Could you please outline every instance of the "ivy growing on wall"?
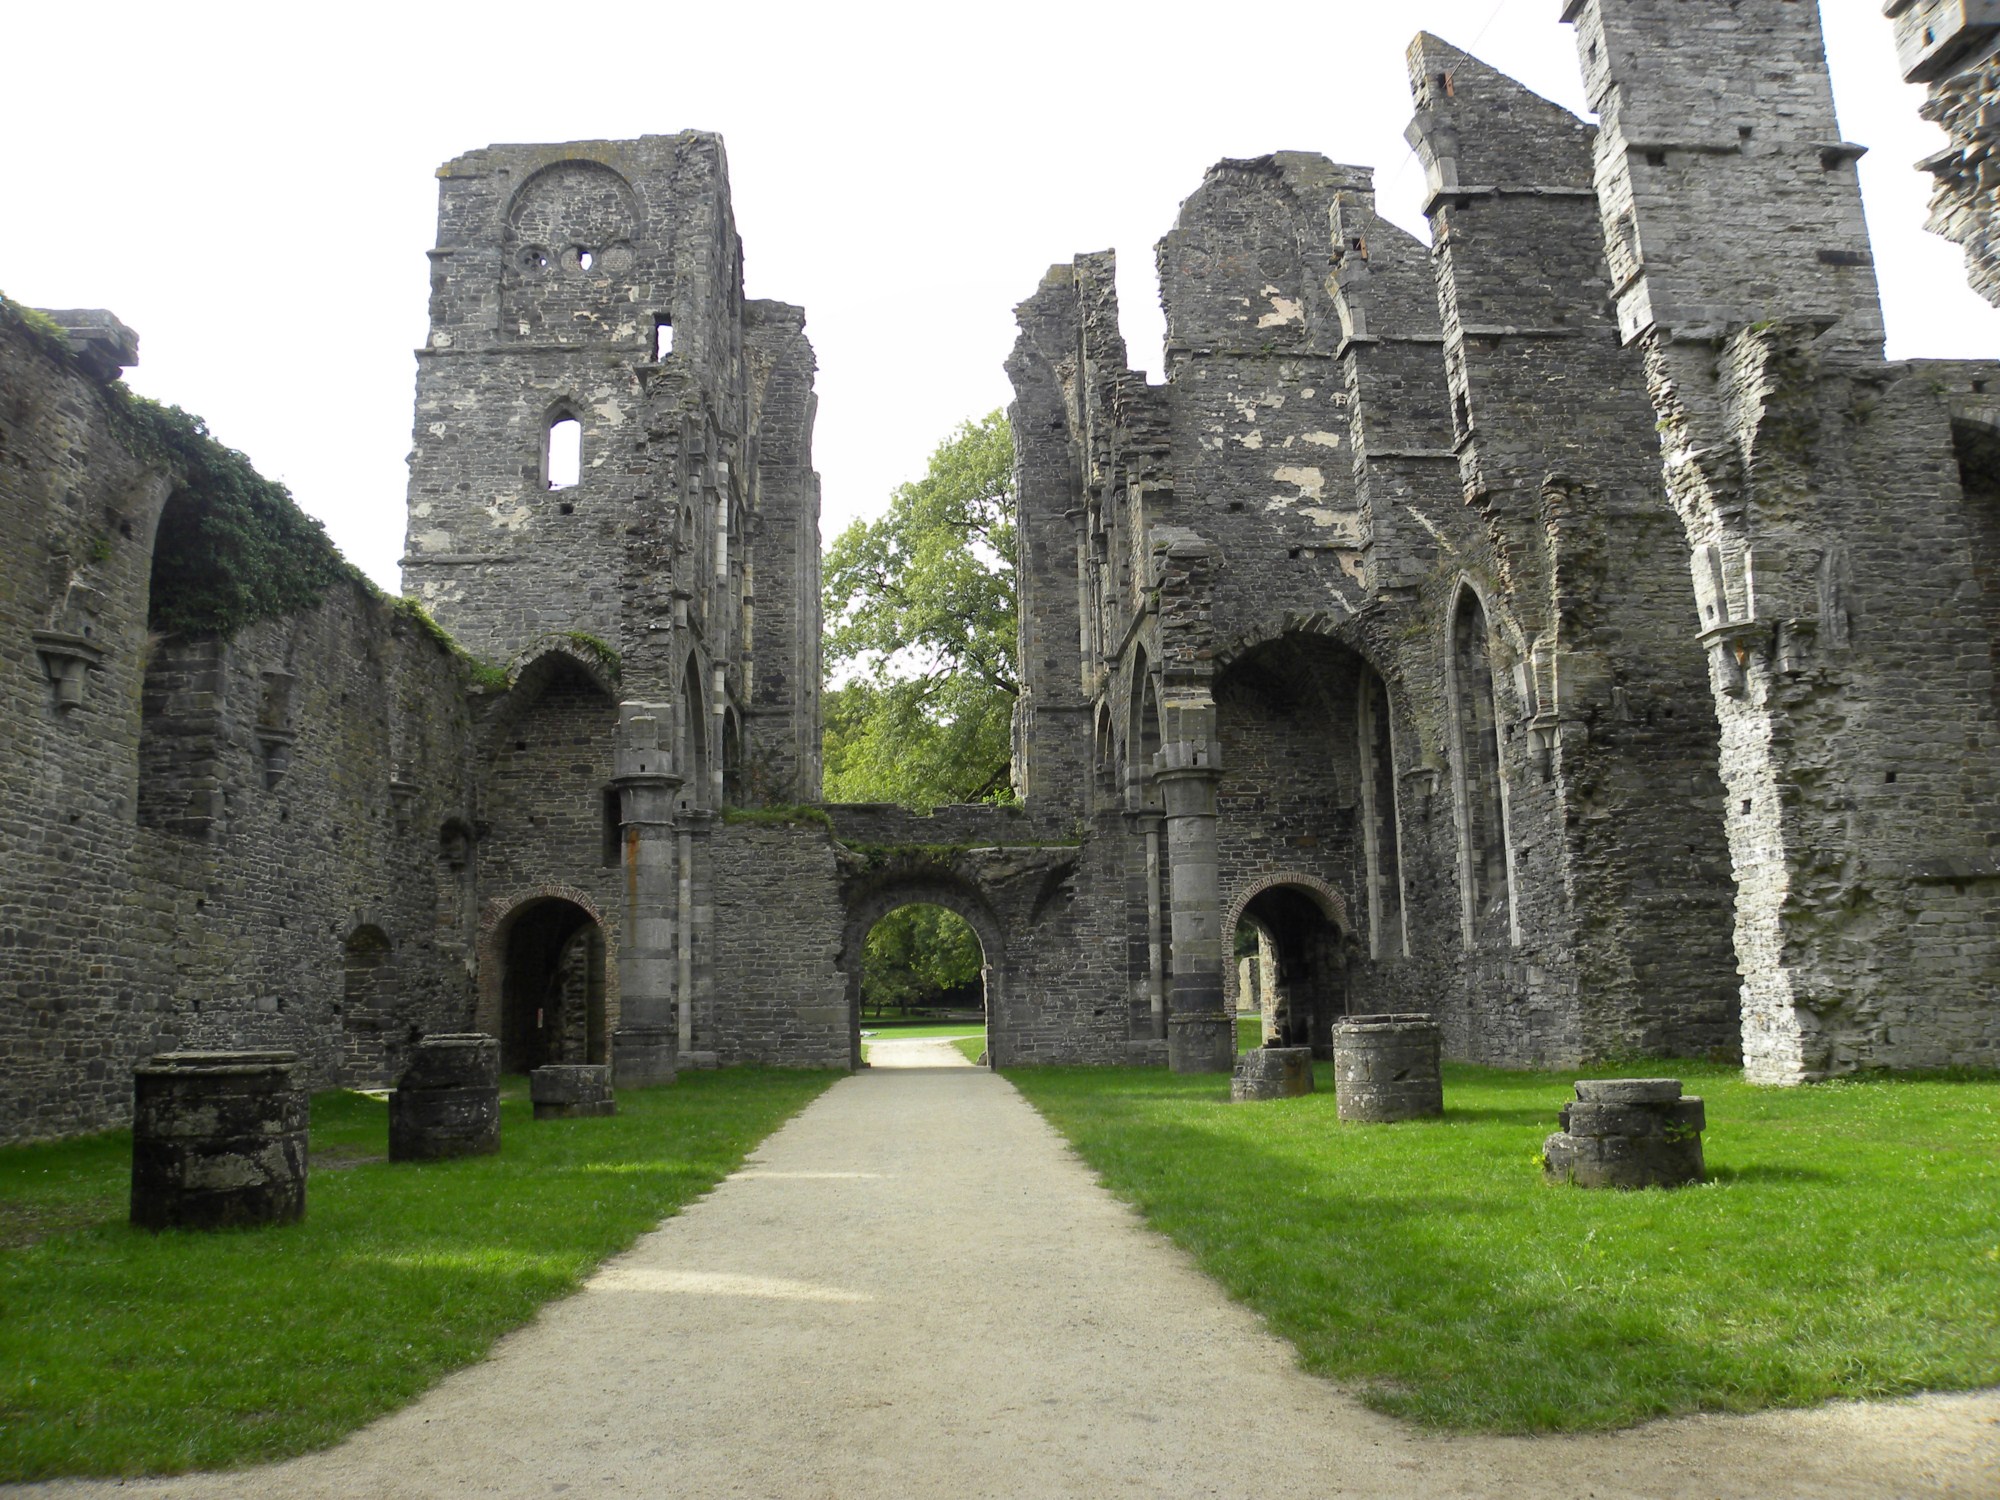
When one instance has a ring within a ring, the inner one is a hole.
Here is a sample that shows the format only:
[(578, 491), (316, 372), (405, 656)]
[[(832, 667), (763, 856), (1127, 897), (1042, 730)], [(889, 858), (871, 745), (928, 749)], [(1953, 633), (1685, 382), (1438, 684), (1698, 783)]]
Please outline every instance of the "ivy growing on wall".
[(259, 474), (244, 455), (213, 440), (201, 418), (128, 393), (124, 402), (136, 449), (166, 462), (182, 481), (162, 515), (155, 542), (148, 626), (159, 633), (231, 633), (249, 623), (314, 607), (332, 584), (360, 576), (335, 548), (319, 522), (301, 511), (285, 486)]

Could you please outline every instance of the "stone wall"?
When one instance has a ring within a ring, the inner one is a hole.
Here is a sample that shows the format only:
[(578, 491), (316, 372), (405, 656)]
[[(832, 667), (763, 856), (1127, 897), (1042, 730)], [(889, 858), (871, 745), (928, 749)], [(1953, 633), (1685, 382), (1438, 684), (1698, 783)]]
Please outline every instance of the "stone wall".
[[(131, 878), (151, 534), (172, 481), (125, 445), (123, 427), (99, 385), (59, 339), (28, 330), (11, 307), (0, 307), (0, 685), (0, 716), (10, 753), (0, 760), (0, 951), (0, 1047), (8, 1061), (0, 1091), (0, 1139), (53, 1136), (114, 1121), (130, 1102), (129, 1062), (177, 1036), (134, 926), (149, 912)], [(74, 707), (61, 707), (51, 672), (72, 669), (78, 693)]]
[[(339, 1081), (378, 1087), (394, 1079), (416, 1034), (465, 1028), (472, 999), (463, 908), (438, 903), (439, 828), (474, 805), (462, 663), (362, 584), (336, 588), (315, 611), (247, 626), (226, 641), (161, 642), (142, 697), (139, 818), (129, 878), (146, 914), (147, 985), (182, 1045), (201, 1048), (280, 1047), (299, 1052), (305, 1080), (320, 1087)], [(186, 705), (158, 687), (162, 679), (186, 680), (180, 664), (198, 658), (207, 732), (156, 756), (147, 753), (158, 718)], [(193, 769), (198, 788), (180, 814), (155, 823), (144, 816), (156, 777), (181, 801)], [(349, 994), (354, 950), (370, 948), (366, 994)]]
[[(471, 1019), (463, 908), (439, 904), (439, 826), (472, 809), (463, 664), (428, 632), (361, 583), (337, 584), (316, 609), (243, 627), (227, 639), (158, 637), (147, 628), (154, 530), (166, 505), (196, 503), (167, 459), (139, 449), (142, 428), (109, 378), (9, 312), (0, 318), (0, 527), (7, 529), (0, 553), (0, 712), (10, 746), (0, 845), (0, 1046), (9, 1061), (0, 1095), (0, 1139), (30, 1139), (116, 1124), (130, 1115), (132, 1064), (154, 1052), (188, 1045), (296, 1047), (310, 1082), (380, 1081), (411, 1029), (459, 1029)], [(80, 662), (77, 701), (67, 707), (50, 672)]]
[[(1708, 19), (1696, 47), (1655, 0), (1587, 0), (1571, 7), (1588, 84), (1604, 118), (1595, 156), (1608, 258), (1620, 283), (1621, 334), (1643, 354), (1662, 441), (1665, 486), (1686, 532), (1701, 641), (1708, 650), (1734, 877), (1746, 1071), (1756, 1081), (1787, 1083), (1865, 1067), (1917, 1067), (1947, 1057), (1984, 1064), (2000, 1052), (2000, 933), (1971, 918), (1998, 838), (1991, 635), (1979, 608), (1981, 524), (1965, 507), (1948, 383), (1880, 360), (1881, 329), (1851, 152), (1839, 144), (1816, 14), (1806, 5), (1746, 5)], [(1810, 204), (1812, 234), (1801, 235), (1787, 212)], [(1673, 134), (1674, 120), (1708, 129)]]
[(1927, 228), (1962, 245), (1970, 285), (1989, 301), (2000, 303), (2000, 238), (1996, 238), (1996, 219), (2000, 219), (2000, 172), (1995, 169), (1995, 147), (2000, 131), (1991, 103), (2000, 87), (2000, 11), (1985, 0), (1890, 0), (1883, 8), (1892, 21), (1898, 56), (1905, 81), (1929, 85), (1929, 96), (1921, 114), (1944, 129), (1949, 144), (1919, 165), (1937, 180)]

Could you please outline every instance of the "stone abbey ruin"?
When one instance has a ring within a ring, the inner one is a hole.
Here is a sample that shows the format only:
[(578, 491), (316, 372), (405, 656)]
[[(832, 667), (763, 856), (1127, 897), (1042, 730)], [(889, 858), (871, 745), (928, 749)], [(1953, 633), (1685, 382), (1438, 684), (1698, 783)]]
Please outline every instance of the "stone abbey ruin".
[[(1427, 34), (1408, 51), (1431, 244), (1377, 217), (1370, 171), (1291, 151), (1214, 166), (1158, 248), (1169, 355), (1162, 385), (1127, 367), (1107, 254), (1052, 268), (1021, 306), (1014, 355), (1022, 670), (1012, 807), (819, 806), (820, 598), (811, 352), (799, 307), (745, 299), (721, 141), (704, 133), (474, 151), (445, 165), (411, 457), (405, 585), (437, 624), (337, 571), (311, 601), (219, 629), (172, 628), (180, 591), (228, 589), (202, 572), (212, 475), (136, 439), (117, 375), (135, 344), (107, 313), (0, 319), (0, 712), (8, 739), (0, 833), (0, 1140), (54, 1136), (129, 1119), (135, 1064), (176, 1047), (295, 1048), (316, 1085), (389, 1083), (420, 1036), (491, 1032), (509, 1069), (608, 1060), (625, 1086), (737, 1061), (854, 1066), (861, 940), (886, 911), (919, 900), (962, 913), (984, 946), (992, 1061), (1229, 1067), (1238, 924), (1261, 933), (1274, 971), (1273, 1040), (1323, 1049), (1344, 1013), (1431, 1012), (1450, 1056), (1507, 1064), (1739, 1053), (1751, 1079), (1784, 1084), (1860, 1069), (2000, 1064), (2000, 362), (1888, 361), (1851, 145), (1837, 133), (1815, 6), (1788, 1), (1570, 0), (1594, 126)], [(1897, 44), (1948, 131), (1933, 224), (1964, 244), (1977, 287), (2000, 301), (1991, 123), (2000, 11), (1987, 0), (1893, 0)], [(560, 444), (580, 433), (581, 471), (564, 483)]]

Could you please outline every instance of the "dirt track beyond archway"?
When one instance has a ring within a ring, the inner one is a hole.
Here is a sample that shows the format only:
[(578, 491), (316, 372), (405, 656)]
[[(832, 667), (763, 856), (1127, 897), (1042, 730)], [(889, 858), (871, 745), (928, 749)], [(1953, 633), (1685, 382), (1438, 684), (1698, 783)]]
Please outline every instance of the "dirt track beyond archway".
[(1106, 1192), (1002, 1077), (971, 1068), (945, 1043), (875, 1041), (876, 1067), (841, 1082), (765, 1143), (738, 1172), (473, 1367), (331, 1451), (261, 1470), (162, 1481), (40, 1486), (51, 1495), (363, 1497), (736, 1495), (800, 1500), (1139, 1495), (1257, 1497), (1651, 1496), (1696, 1497), (1990, 1495), (2000, 1491), (2000, 1393), (1663, 1423), (1609, 1436), (1541, 1440), (1428, 1436), (1373, 1413), (1294, 1366), (1291, 1351)]

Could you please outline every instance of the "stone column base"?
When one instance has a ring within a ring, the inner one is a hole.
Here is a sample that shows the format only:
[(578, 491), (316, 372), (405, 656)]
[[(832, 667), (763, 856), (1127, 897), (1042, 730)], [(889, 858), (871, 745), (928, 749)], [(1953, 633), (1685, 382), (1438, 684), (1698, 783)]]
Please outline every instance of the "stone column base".
[(1168, 1018), (1168, 1053), (1170, 1070), (1176, 1073), (1232, 1072), (1235, 1056), (1234, 1019), (1225, 1012), (1172, 1015)]
[(636, 1026), (616, 1030), (612, 1037), (613, 1081), (617, 1089), (650, 1087), (675, 1083), (677, 1076), (678, 1030), (670, 1026)]

